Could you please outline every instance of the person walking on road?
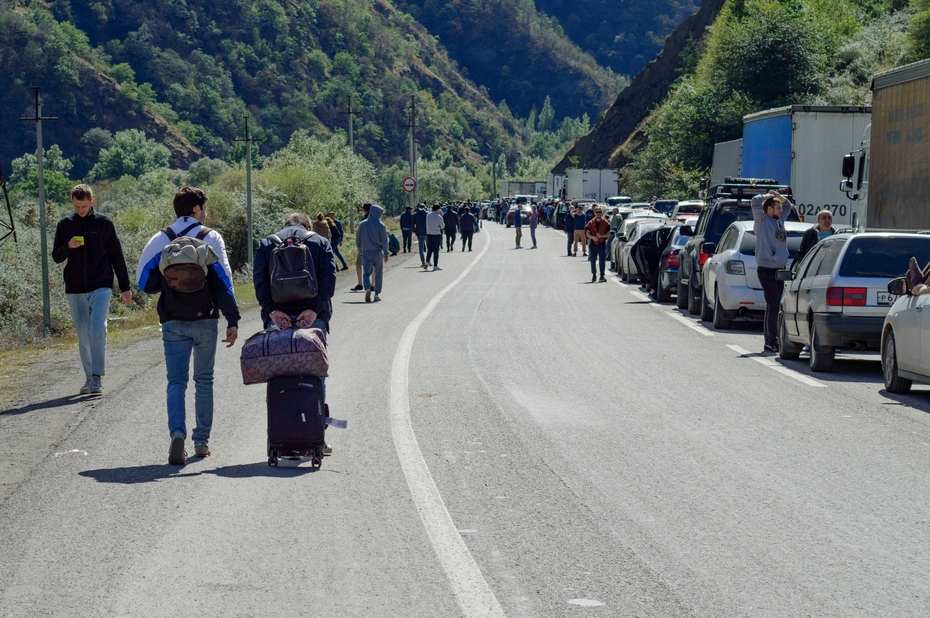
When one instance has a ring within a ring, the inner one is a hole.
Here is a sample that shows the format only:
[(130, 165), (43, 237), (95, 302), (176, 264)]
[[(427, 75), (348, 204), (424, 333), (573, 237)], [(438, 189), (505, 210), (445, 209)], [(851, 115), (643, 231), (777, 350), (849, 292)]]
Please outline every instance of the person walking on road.
[[(316, 328), (328, 333), (332, 310), (332, 300), (335, 290), (337, 268), (332, 244), (326, 241), (324, 237), (310, 232), (312, 225), (308, 216), (302, 213), (292, 213), (285, 218), (282, 230), (262, 240), (256, 249), (253, 267), (253, 281), (256, 297), (261, 309), (261, 319), (265, 328), (289, 329), (292, 325), (292, 315), (297, 328)], [(272, 297), (271, 281), (274, 250), (278, 241), (297, 240), (307, 248), (312, 259), (318, 292), (314, 298), (277, 304)], [(324, 454), (332, 454), (332, 448), (325, 443)], [(325, 391), (325, 378), (320, 378), (323, 382)]]
[(539, 223), (539, 213), (537, 204), (533, 203), (531, 207), (531, 212), (529, 220), (529, 227), (531, 239), (533, 244), (532, 249), (537, 249), (536, 230)]
[(577, 256), (577, 249), (579, 241), (582, 244), (583, 256), (587, 256), (587, 240), (584, 229), (588, 221), (582, 208), (578, 207), (577, 202), (573, 201), (574, 213), (572, 217), (574, 225), (574, 232), (573, 255)]
[(459, 221), (459, 216), (454, 208), (450, 204), (443, 216), (445, 226), (444, 231), (446, 239), (446, 248), (447, 252), (453, 251), (456, 238), (456, 232)]
[(523, 219), (522, 210), (519, 203), (513, 213), (513, 226), (515, 230), (515, 248), (520, 249), (522, 248), (521, 244)]
[(401, 214), (399, 223), (402, 233), (402, 247), (403, 253), (411, 252), (412, 247), (412, 239), (414, 228), (414, 217), (411, 206), (407, 206), (404, 213)]
[(782, 219), (783, 205), (787, 202), (789, 210), (794, 206), (778, 193), (771, 191), (764, 195), (757, 195), (752, 198), (751, 204), (754, 220), (754, 231), (756, 238), (756, 257), (758, 277), (762, 286), (766, 305), (764, 317), (764, 352), (777, 353), (779, 343), (777, 339), (777, 316), (784, 283), (776, 278), (776, 272), (786, 266), (788, 258), (787, 236)]
[(418, 250), (421, 261), (421, 267), (425, 269), (427, 265), (427, 260), (426, 258), (428, 249), (427, 222), (428, 212), (426, 209), (425, 204), (421, 203), (418, 207), (414, 214), (414, 231), (418, 241)]
[(426, 259), (422, 266), (423, 270), (427, 270), (431, 257), (433, 262), (433, 271), (437, 271), (442, 269), (438, 266), (439, 253), (442, 241), (442, 236), (444, 229), (444, 222), (439, 203), (433, 203), (432, 210), (426, 217), (427, 251)]
[(324, 213), (318, 213), (312, 224), (312, 230), (313, 232), (322, 236), (331, 242), (332, 241), (330, 228), (323, 214)]
[[(356, 262), (357, 285), (353, 289), (353, 291), (360, 291), (364, 289), (362, 280), (363, 264), (364, 262), (363, 255), (357, 251)], [(365, 203), (362, 207), (363, 213), (360, 219), (360, 223), (368, 218), (370, 210), (372, 205), (369, 203)]]
[(331, 245), (334, 255), (342, 264), (341, 270), (348, 270), (347, 263), (339, 249), (344, 239), (344, 229), (341, 221), (336, 217), (336, 213), (331, 211), (328, 214), (329, 219), (333, 221), (337, 232), (333, 234), (331, 229)]
[(462, 238), (462, 251), (465, 251), (467, 245), (468, 251), (472, 251), (472, 240), (475, 232), (478, 228), (479, 221), (471, 211), (470, 206), (465, 206), (464, 211), (459, 220), (459, 227)]
[[(382, 290), (383, 265), (388, 262), (390, 250), (388, 233), (386, 227), (380, 220), (383, 210), (379, 205), (372, 205), (369, 212), (369, 217), (360, 223), (356, 236), (356, 243), (359, 253), (364, 259), (363, 283), (365, 291), (365, 302), (372, 302), (372, 291), (374, 291), (374, 302), (381, 301), (380, 294)], [(374, 272), (374, 278), (372, 281), (372, 272)]]
[(95, 211), (92, 188), (80, 183), (72, 189), (71, 198), (74, 212), (58, 221), (53, 245), (52, 258), (57, 263), (67, 262), (64, 268), (65, 291), (78, 341), (79, 354), (85, 375), (85, 381), (78, 393), (103, 395), (102, 378), (105, 374), (107, 319), (115, 274), (124, 304), (129, 305), (132, 299), (129, 275), (121, 244), (111, 218)]
[(572, 251), (572, 242), (573, 244), (575, 230), (574, 225), (574, 206), (569, 206), (568, 212), (564, 214), (562, 221), (563, 228), (567, 235), (567, 256), (571, 257), (574, 255)]
[(600, 282), (606, 282), (605, 273), (606, 250), (607, 246), (606, 242), (610, 234), (610, 229), (609, 224), (603, 217), (603, 211), (599, 206), (594, 209), (594, 218), (585, 225), (585, 233), (589, 243), (589, 260), (591, 265), (592, 279), (592, 283), (597, 280), (597, 272), (596, 267), (599, 266)]
[[(172, 465), (183, 465), (186, 461), (185, 441), (187, 436), (185, 396), (193, 357), (196, 424), (192, 433), (196, 457), (210, 456), (209, 441), (214, 413), (214, 366), (218, 335), (218, 317), (221, 309), (227, 323), (224, 342), (229, 348), (235, 344), (240, 316), (232, 285), (232, 277), (225, 251), (225, 242), (218, 232), (205, 227), (207, 196), (201, 189), (183, 186), (174, 196), (174, 209), (178, 219), (168, 227), (154, 235), (143, 249), (137, 269), (137, 279), (140, 290), (148, 294), (160, 293), (157, 305), (164, 349), (167, 378), (167, 412), (170, 441), (168, 462)], [(182, 293), (163, 275), (173, 264), (167, 263), (163, 250), (170, 244), (177, 246), (181, 236), (192, 236), (203, 244), (192, 244), (196, 261), (188, 282), (201, 270), (200, 282), (207, 293)]]
[(817, 214), (817, 225), (805, 231), (799, 248), (794, 258), (794, 263), (799, 263), (809, 250), (822, 240), (838, 232), (832, 225), (833, 217), (831, 210), (823, 210)]

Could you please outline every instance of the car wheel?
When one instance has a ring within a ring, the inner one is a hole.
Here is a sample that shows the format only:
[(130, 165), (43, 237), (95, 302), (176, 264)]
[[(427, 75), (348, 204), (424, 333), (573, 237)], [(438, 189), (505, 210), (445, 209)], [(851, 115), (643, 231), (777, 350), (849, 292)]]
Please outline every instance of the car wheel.
[(716, 330), (728, 330), (732, 328), (732, 319), (727, 319), (719, 300), (719, 294), (715, 288), (713, 315), (713, 325)]
[(821, 344), (819, 334), (816, 327), (812, 324), (811, 331), (812, 333), (810, 343), (810, 367), (813, 372), (830, 372), (833, 370), (835, 358), (835, 349), (831, 346), (824, 346)]
[[(699, 315), (701, 311), (701, 303), (702, 297), (701, 290), (694, 290), (693, 286), (689, 286), (689, 293), (687, 297), (688, 306), (687, 304), (688, 312), (692, 315)], [(693, 275), (691, 280), (694, 280)]]
[(667, 303), (671, 301), (671, 294), (670, 290), (664, 289), (660, 282), (656, 289), (656, 294), (657, 302), (663, 303)]
[(689, 288), (687, 284), (683, 284), (680, 280), (677, 285), (676, 298), (676, 305), (678, 309), (687, 309), (687, 301), (689, 294)]
[(898, 376), (898, 369), (895, 340), (893, 331), (889, 331), (886, 338), (882, 351), (882, 365), (886, 390), (891, 393), (902, 394), (910, 392), (912, 381)]
[(701, 308), (700, 317), (702, 321), (710, 321), (713, 319), (714, 311), (713, 307), (708, 302), (706, 286), (702, 288), (700, 306)]
[(783, 313), (779, 312), (777, 320), (778, 326), (779, 358), (786, 360), (797, 360), (803, 347), (789, 340)]

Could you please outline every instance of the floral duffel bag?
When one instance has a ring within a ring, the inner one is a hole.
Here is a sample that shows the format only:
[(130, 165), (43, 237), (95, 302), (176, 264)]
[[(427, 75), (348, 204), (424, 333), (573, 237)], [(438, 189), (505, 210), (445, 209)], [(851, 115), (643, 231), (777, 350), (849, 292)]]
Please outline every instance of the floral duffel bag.
[(267, 382), (271, 377), (286, 376), (296, 377), (311, 376), (327, 377), (328, 373), (328, 358), (325, 335), (322, 330), (313, 328), (290, 328), (283, 330), (266, 330), (251, 336), (243, 345), (240, 357), (240, 364), (244, 385)]

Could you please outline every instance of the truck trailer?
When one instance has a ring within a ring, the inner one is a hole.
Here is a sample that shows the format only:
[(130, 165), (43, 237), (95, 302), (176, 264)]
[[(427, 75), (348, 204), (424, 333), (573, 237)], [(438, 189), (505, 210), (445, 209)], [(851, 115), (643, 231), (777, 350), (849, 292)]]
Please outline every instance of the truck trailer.
[(546, 195), (546, 182), (542, 181), (501, 181), (499, 196), (502, 198), (511, 198), (520, 195)]
[(725, 142), (717, 143), (714, 148), (710, 184), (709, 186), (716, 186), (724, 183), (724, 179), (728, 177), (737, 177), (741, 175), (742, 159), (742, 139)]
[(930, 208), (927, 201), (930, 188), (930, 60), (924, 60), (874, 75), (870, 86), (873, 92), (872, 123), (863, 133), (859, 149), (843, 157), (841, 189), (855, 206), (855, 228), (875, 230), (930, 230)]
[(871, 120), (871, 108), (854, 106), (807, 106), (795, 105), (765, 111), (745, 116), (742, 141), (741, 176), (745, 178), (769, 178), (791, 187), (798, 213), (804, 220), (813, 221), (821, 210), (832, 210), (835, 225), (846, 226), (852, 223), (853, 210), (848, 200), (838, 199), (835, 181), (830, 172), (842, 156), (858, 146), (865, 129)]
[(566, 190), (568, 199), (590, 199), (601, 204), (605, 203), (607, 197), (618, 195), (618, 174), (616, 170), (604, 169), (575, 169), (567, 171)]

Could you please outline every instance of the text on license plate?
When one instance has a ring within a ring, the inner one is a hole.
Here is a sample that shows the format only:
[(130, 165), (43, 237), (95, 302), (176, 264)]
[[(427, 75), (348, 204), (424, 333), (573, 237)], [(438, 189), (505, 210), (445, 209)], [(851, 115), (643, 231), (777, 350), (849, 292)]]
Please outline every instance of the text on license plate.
[(878, 291), (877, 294), (877, 305), (889, 305), (893, 303), (897, 297), (897, 296), (887, 292)]

